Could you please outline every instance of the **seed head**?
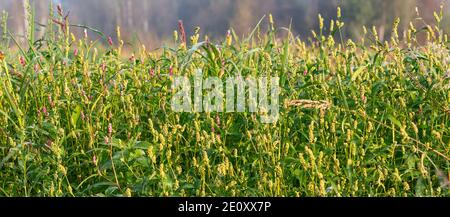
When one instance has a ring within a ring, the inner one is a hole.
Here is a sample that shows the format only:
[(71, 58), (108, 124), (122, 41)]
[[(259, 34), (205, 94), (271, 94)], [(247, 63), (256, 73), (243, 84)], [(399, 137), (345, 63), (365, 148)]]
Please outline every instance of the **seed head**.
[(411, 122), (412, 127), (415, 134), (418, 135), (419, 133), (419, 131), (417, 125), (413, 122)]
[(232, 42), (232, 37), (231, 32), (229, 29), (227, 32), (226, 40), (226, 44), (229, 46), (231, 46)]
[(310, 143), (315, 143), (314, 128), (314, 123), (315, 125), (314, 121), (312, 121), (309, 126), (309, 139)]
[(322, 16), (321, 15), (321, 14), (318, 15), (319, 23), (319, 28), (322, 30), (324, 27), (324, 20)]
[(57, 11), (60, 16), (63, 16), (63, 12), (61, 4), (58, 4), (57, 7)]
[(269, 14), (269, 21), (272, 26), (274, 23), (274, 22), (272, 14)]
[(119, 40), (120, 42), (121, 37), (121, 33), (120, 26), (117, 26), (116, 31), (117, 37)]
[(178, 42), (178, 32), (175, 30), (173, 33), (173, 38), (175, 42)]

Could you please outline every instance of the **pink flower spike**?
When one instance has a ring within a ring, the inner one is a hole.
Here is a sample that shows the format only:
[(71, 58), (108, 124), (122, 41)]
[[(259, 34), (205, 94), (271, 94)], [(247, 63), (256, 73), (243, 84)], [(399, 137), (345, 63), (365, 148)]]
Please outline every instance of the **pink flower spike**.
[(303, 74), (305, 77), (308, 73), (308, 71), (306, 70), (304, 70)]
[(48, 100), (52, 108), (56, 107), (55, 106), (54, 101), (53, 103), (52, 96), (50, 95), (48, 95)]
[(87, 29), (84, 29), (84, 38), (87, 39), (88, 38), (88, 34)]
[(26, 62), (24, 58), (25, 57), (20, 56), (19, 60), (21, 65), (24, 66), (25, 66)]
[(94, 155), (92, 160), (93, 160), (94, 165), (97, 166), (97, 159), (96, 155)]
[(85, 115), (83, 111), (82, 110), (80, 114), (83, 122), (84, 120), (85, 122)]
[(108, 37), (108, 42), (111, 47), (113, 45), (113, 41), (111, 37)]
[(217, 125), (221, 126), (220, 125), (220, 118), (218, 114), (216, 117), (216, 121)]
[(49, 139), (48, 139), (46, 144), (48, 148), (50, 148), (51, 150), (53, 142)]
[(109, 123), (108, 128), (108, 134), (110, 138), (112, 134), (113, 129), (112, 126), (112, 125), (113, 124)]
[(173, 74), (173, 67), (170, 67), (169, 71), (169, 75), (172, 76)]
[(74, 50), (74, 55), (75, 57), (78, 56), (78, 49), (76, 47)]
[(214, 134), (215, 130), (215, 129), (212, 125), (211, 130)]
[(106, 68), (106, 64), (104, 62), (103, 64), (102, 62), (101, 67), (102, 72), (105, 72)]
[(48, 111), (47, 113), (47, 108), (44, 106), (42, 109), (42, 111), (47, 118), (49, 115)]

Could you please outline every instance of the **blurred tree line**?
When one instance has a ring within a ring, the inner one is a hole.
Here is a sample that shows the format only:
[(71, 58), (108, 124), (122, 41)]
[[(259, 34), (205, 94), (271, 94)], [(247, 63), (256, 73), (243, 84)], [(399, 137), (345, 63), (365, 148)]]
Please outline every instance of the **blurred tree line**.
[[(421, 15), (429, 22), (433, 22), (433, 12), (439, 9), (442, 0), (58, 0), (53, 0), (55, 5), (61, 3), (64, 9), (71, 12), (69, 16), (71, 23), (87, 25), (98, 29), (108, 35), (115, 35), (116, 26), (121, 26), (122, 34), (126, 40), (131, 41), (138, 39), (143, 43), (157, 46), (165, 40), (170, 40), (173, 30), (177, 29), (178, 20), (183, 20), (188, 34), (197, 26), (201, 27), (201, 33), (216, 37), (222, 37), (228, 29), (232, 28), (240, 35), (247, 33), (252, 29), (265, 14), (272, 13), (278, 26), (288, 27), (291, 23), (294, 33), (303, 37), (309, 37), (312, 29), (317, 28), (318, 22), (317, 16), (319, 12), (326, 20), (336, 17), (336, 7), (341, 5), (343, 18), (346, 23), (344, 36), (348, 38), (356, 38), (361, 35), (363, 24), (368, 27), (377, 26), (379, 34), (382, 38), (390, 35), (390, 28), (396, 17), (401, 17), (400, 28), (408, 26), (410, 21), (417, 16), (415, 8), (418, 7)], [(18, 35), (23, 35), (25, 30), (23, 0), (0, 0), (0, 9), (9, 12), (8, 26)], [(30, 0), (35, 6), (37, 17), (36, 21), (44, 25), (47, 21), (49, 0)], [(449, 8), (447, 4), (444, 9), (448, 17)]]

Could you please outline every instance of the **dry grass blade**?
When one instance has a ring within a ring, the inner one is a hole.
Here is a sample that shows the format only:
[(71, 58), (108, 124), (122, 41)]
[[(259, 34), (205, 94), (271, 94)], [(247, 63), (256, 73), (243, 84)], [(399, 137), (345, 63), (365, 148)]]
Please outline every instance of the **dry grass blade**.
[(325, 110), (330, 108), (331, 107), (331, 103), (327, 101), (323, 100), (319, 101), (307, 100), (291, 100), (293, 101), (288, 101), (287, 104), (290, 107), (299, 107), (307, 109), (323, 109)]

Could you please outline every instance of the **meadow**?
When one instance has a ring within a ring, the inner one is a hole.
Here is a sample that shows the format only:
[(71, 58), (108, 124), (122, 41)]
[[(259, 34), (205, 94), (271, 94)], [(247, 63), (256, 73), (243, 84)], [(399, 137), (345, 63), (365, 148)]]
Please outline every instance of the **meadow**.
[[(364, 36), (357, 40), (343, 39), (341, 32), (345, 26), (339, 9), (335, 20), (325, 20), (319, 15), (320, 28), (312, 31), (310, 39), (296, 37), (288, 28), (278, 27), (270, 15), (263, 17), (249, 35), (241, 37), (230, 30), (220, 42), (206, 37), (198, 27), (193, 33), (185, 33), (182, 21), (173, 35), (173, 46), (164, 46), (156, 50), (139, 46), (131, 53), (125, 52), (119, 26), (114, 40), (90, 27), (71, 25), (65, 11), (59, 7), (50, 19), (43, 38), (36, 38), (32, 9), (28, 14), (30, 19), (25, 45), (10, 33), (6, 24), (7, 14), (3, 14), (0, 67), (0, 196), (61, 196), (65, 197), (96, 196), (275, 196), (302, 197), (306, 196), (335, 197), (361, 196), (380, 197), (450, 196), (450, 43), (446, 29), (441, 26), (442, 12), (435, 12), (435, 23), (426, 23), (418, 16), (408, 29), (400, 32), (397, 27), (401, 20), (396, 21), (389, 40), (380, 41), (376, 28), (361, 26)], [(246, 76), (277, 75), (280, 79), (280, 113), (278, 123), (262, 124), (257, 113), (180, 113), (171, 111), (170, 102), (173, 94), (171, 83), (174, 75), (193, 75), (196, 69), (202, 69), (205, 76), (217, 76), (221, 78), (238, 74)], [(71, 31), (80, 28), (99, 37), (92, 38), (87, 35), (77, 37)]]

